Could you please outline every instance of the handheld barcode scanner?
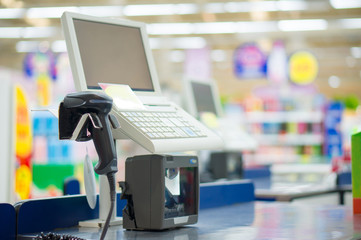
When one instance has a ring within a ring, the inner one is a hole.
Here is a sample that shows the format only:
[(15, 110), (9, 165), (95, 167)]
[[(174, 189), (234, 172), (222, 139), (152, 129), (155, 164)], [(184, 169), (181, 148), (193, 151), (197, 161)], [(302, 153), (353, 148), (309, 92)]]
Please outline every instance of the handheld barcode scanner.
[(114, 175), (117, 170), (117, 159), (114, 141), (111, 130), (111, 124), (114, 129), (119, 127), (117, 120), (109, 114), (112, 107), (113, 101), (108, 95), (100, 92), (94, 92), (87, 91), (69, 94), (68, 94), (61, 103), (59, 109), (59, 136), (60, 140), (67, 139), (78, 141), (87, 141), (93, 139), (96, 150), (100, 160), (94, 168), (95, 172), (101, 175), (106, 175), (109, 183), (111, 198), (111, 208), (109, 213), (103, 230), (101, 239), (103, 239), (106, 233), (114, 207), (115, 197), (115, 186)]

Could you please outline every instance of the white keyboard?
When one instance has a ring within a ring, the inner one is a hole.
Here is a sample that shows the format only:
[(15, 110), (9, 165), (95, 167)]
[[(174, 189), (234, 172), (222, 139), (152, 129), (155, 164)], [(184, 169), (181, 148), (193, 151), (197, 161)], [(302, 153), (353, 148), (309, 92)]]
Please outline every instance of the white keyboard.
[(182, 138), (187, 138), (206, 137), (206, 135), (198, 128), (194, 126), (188, 121), (179, 114), (172, 112), (161, 112), (139, 111), (121, 111), (120, 114), (143, 133), (152, 139), (159, 139)]

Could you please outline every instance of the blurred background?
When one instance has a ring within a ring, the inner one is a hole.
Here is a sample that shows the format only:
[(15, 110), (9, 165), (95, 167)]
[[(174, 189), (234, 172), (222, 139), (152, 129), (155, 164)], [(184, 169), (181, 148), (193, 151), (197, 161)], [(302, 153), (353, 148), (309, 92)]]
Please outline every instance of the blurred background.
[[(227, 118), (233, 119), (244, 132), (256, 142), (256, 147), (241, 150), (243, 169), (262, 166), (271, 167), (282, 181), (321, 181), (332, 172), (350, 171), (350, 136), (359, 130), (361, 125), (361, 110), (359, 106), (361, 95), (361, 2), (356, 0), (287, 0), (271, 1), (265, 0), (241, 1), (205, 0), (187, 1), (87, 0), (74, 1), (0, 0), (0, 79), (3, 83), (1, 107), (5, 110), (2, 125), (5, 131), (2, 149), (12, 149), (5, 158), (14, 161), (5, 163), (8, 168), (15, 167), (15, 173), (8, 178), (16, 189), (15, 199), (62, 195), (64, 178), (73, 177), (82, 178), (82, 164), (86, 153), (94, 160), (96, 156), (92, 143), (76, 143), (58, 140), (57, 119), (48, 112), (31, 110), (42, 108), (56, 108), (67, 93), (75, 91), (59, 16), (65, 11), (77, 12), (95, 16), (128, 19), (146, 23), (153, 55), (164, 94), (181, 105), (184, 101), (183, 79), (200, 79), (206, 82), (211, 80), (217, 83), (222, 108)], [(133, 155), (139, 151), (139, 146), (124, 140), (118, 150), (122, 158)], [(207, 119), (204, 124), (214, 125), (213, 120)], [(309, 175), (311, 170), (319, 169)]]

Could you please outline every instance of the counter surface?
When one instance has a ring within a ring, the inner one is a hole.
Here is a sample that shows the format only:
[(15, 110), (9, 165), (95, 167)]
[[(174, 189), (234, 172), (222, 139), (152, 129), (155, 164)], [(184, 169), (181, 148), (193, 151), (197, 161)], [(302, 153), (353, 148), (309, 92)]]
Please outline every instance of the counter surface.
[[(193, 239), (224, 239), (228, 240), (239, 239), (321, 239), (361, 239), (361, 215), (352, 215), (352, 207), (342, 206), (334, 206), (306, 205), (294, 203), (274, 202), (249, 202), (228, 206), (201, 210), (199, 214), (199, 220), (197, 224), (181, 228), (163, 231), (147, 232), (149, 231), (128, 231), (124, 230), (119, 226), (110, 227), (107, 234), (106, 239), (176, 239), (188, 240)], [(81, 228), (64, 229), (56, 233), (68, 234), (87, 239), (99, 239), (101, 233), (101, 229)]]

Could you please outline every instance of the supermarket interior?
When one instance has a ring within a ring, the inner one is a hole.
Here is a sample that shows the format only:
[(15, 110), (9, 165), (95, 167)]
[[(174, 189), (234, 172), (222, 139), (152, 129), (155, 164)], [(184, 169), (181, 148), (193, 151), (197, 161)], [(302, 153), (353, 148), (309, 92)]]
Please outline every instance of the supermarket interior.
[[(361, 112), (361, 0), (196, 0), (157, 1), (137, 0), (48, 0), (0, 0), (0, 94), (2, 114), (0, 128), (0, 233), (6, 239), (32, 239), (43, 231), (74, 235), (81, 239), (103, 239), (110, 221), (107, 239), (361, 239)], [(115, 181), (116, 205), (108, 214), (109, 188)], [(99, 219), (95, 226), (77, 224), (90, 219)], [(151, 216), (141, 211), (150, 211)]]

